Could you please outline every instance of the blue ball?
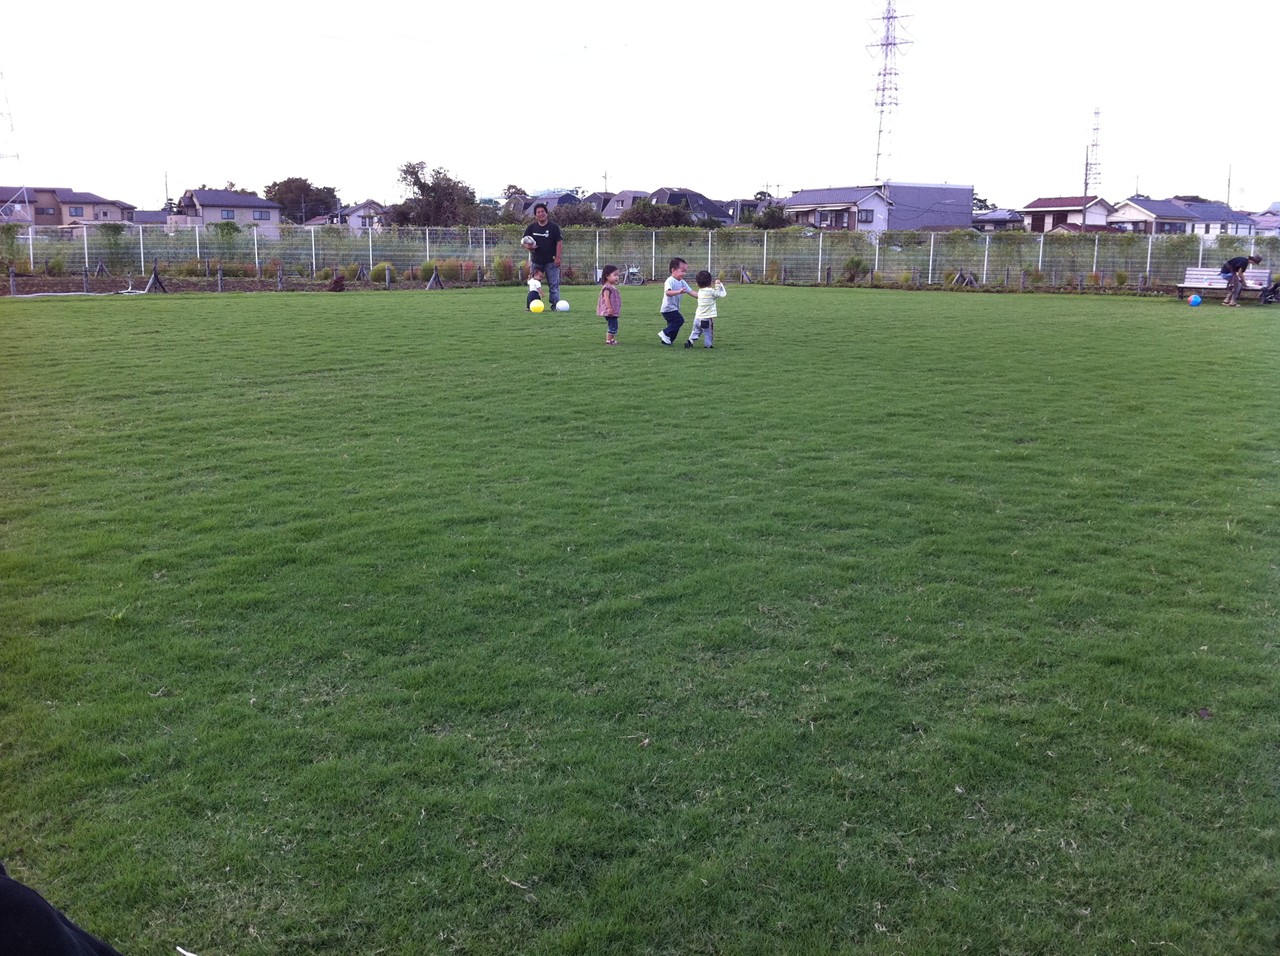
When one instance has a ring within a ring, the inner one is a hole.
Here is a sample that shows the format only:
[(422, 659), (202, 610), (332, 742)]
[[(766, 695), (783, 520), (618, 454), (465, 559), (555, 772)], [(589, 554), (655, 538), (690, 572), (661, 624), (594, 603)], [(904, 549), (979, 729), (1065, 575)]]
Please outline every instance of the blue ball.
[(1196, 307), (1202, 304), (1202, 299), (1200, 295), (1194, 294), (1188, 299), (1188, 304), (1193, 307)]

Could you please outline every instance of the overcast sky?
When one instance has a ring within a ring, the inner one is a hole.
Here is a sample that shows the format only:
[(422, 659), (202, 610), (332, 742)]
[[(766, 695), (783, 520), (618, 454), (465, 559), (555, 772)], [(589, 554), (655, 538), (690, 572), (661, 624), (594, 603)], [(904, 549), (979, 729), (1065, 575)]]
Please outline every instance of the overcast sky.
[[(609, 191), (684, 186), (721, 199), (875, 181), (882, 0), (791, 0), (750, 15), (740, 0), (608, 6), (591, 0), (410, 3), (388, 0), (366, 7), (320, 0), (306, 6), (232, 0), (213, 5), (141, 1), (83, 6), (51, 32), (37, 26), (0, 53), (7, 117), (0, 135), (0, 185), (64, 186), (157, 209), (166, 197), (201, 184), (255, 189), (294, 175), (336, 189), (344, 202), (401, 200), (395, 170), (407, 160), (443, 168), (487, 197), (511, 182), (533, 191), (566, 186)], [(901, 0), (898, 9), (897, 107), (887, 116), (879, 178), (968, 185), (1002, 207), (1018, 207), (1037, 197), (1080, 194), (1096, 110), (1100, 110), (1100, 195), (1115, 203), (1139, 190), (1158, 199), (1191, 192), (1255, 212), (1280, 199), (1273, 86), (1262, 80), (1277, 56), (1263, 47), (1280, 37), (1280, 3), (1219, 7), (1150, 0), (1076, 0), (1072, 2)]]

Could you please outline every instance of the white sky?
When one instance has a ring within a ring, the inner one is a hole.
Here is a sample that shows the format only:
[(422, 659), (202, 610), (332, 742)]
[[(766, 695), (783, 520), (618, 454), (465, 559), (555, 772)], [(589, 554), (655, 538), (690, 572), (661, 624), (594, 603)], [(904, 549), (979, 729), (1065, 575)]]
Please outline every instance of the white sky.
[[(400, 200), (395, 170), (407, 160), (445, 168), (486, 197), (512, 182), (534, 191), (560, 186), (619, 190), (684, 186), (721, 199), (874, 181), (879, 53), (883, 0), (790, 0), (752, 16), (740, 0), (609, 6), (590, 0), (409, 3), (386, 0), (366, 8), (324, 0), (306, 5), (230, 0), (212, 5), (138, 1), (82, 7), (51, 31), (39, 28), (6, 43), (0, 65), (9, 118), (0, 133), (0, 185), (64, 186), (155, 209), (170, 195), (201, 184), (256, 189), (294, 175), (337, 190), (343, 202)], [(1100, 109), (1100, 194), (1115, 203), (1137, 190), (1157, 198), (1190, 193), (1225, 200), (1255, 212), (1280, 199), (1273, 86), (1262, 80), (1277, 56), (1263, 51), (1280, 37), (1280, 5), (1270, 0), (1219, 8), (1158, 0), (1077, 0), (1070, 2), (899, 0), (898, 106), (889, 117), (880, 178), (973, 185), (978, 195), (1010, 208), (1043, 196), (1080, 194), (1096, 109)], [(1247, 118), (1232, 122), (1232, 98)]]

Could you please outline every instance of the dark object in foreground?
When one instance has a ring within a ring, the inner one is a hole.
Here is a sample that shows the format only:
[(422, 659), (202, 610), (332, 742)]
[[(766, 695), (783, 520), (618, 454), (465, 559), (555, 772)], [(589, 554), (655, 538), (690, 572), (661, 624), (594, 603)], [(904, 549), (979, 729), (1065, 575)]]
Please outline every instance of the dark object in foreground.
[(345, 277), (339, 274), (332, 277), (326, 288), (330, 292), (341, 292), (345, 291)]
[(0, 863), (0, 952), (8, 956), (120, 956), (118, 951), (80, 928), (44, 899), (40, 894), (8, 876)]

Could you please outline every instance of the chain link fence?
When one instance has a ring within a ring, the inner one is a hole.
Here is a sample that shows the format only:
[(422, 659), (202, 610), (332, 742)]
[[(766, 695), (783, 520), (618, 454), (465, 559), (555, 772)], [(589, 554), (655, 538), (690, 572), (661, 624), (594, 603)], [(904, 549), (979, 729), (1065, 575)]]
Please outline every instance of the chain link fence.
[[(1138, 288), (1179, 283), (1187, 266), (1214, 266), (1236, 254), (1260, 254), (1265, 269), (1280, 266), (1280, 236), (1151, 236), (1135, 234), (1040, 235), (1016, 231), (982, 234), (966, 230), (946, 233), (820, 231), (799, 227), (768, 231), (746, 228), (652, 230), (632, 227), (603, 229), (568, 227), (564, 231), (564, 280), (567, 284), (596, 282), (601, 267), (608, 262), (650, 280), (666, 278), (669, 259), (678, 256), (729, 281), (812, 284), (867, 280), (920, 286), (954, 284), (1012, 288), (1088, 285)], [(102, 223), (83, 227), (22, 227), (0, 224), (0, 258), (20, 273), (55, 275), (150, 273), (201, 276), (221, 271), (228, 276), (326, 278), (335, 273), (364, 277), (380, 264), (390, 264), (397, 281), (427, 281), (436, 270), (447, 284), (521, 282), (528, 256), (520, 246), (521, 226), (396, 228), (354, 234), (343, 227), (280, 227), (277, 236), (251, 228), (192, 227), (170, 232), (163, 226)]]

